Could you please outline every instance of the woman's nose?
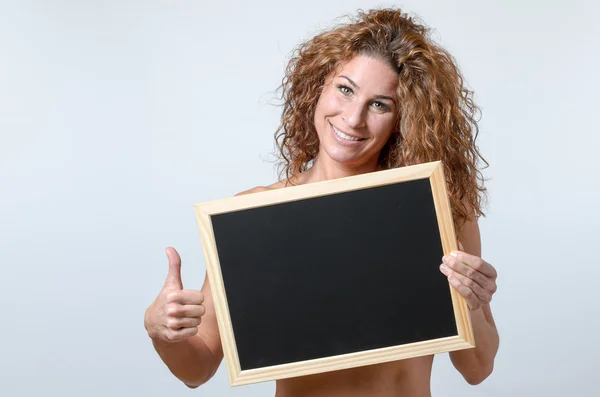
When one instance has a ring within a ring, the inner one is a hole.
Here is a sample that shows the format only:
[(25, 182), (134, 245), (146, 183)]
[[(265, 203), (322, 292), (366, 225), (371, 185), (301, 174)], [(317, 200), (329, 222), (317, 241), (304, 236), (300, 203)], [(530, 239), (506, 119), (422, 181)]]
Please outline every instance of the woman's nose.
[(347, 108), (345, 110), (343, 118), (347, 125), (352, 128), (358, 128), (363, 126), (365, 121), (365, 108), (362, 104), (355, 100), (355, 102), (347, 104)]

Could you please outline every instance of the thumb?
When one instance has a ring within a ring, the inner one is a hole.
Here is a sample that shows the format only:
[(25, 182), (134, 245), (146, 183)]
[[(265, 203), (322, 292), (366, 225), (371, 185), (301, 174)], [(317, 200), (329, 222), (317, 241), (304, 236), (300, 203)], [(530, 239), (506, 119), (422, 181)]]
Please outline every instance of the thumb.
[(458, 247), (459, 251), (465, 252), (464, 251), (464, 247), (460, 241), (457, 241), (458, 245)]
[(165, 287), (176, 288), (182, 290), (183, 286), (181, 278), (181, 260), (179, 255), (176, 250), (172, 247), (168, 247), (166, 250), (166, 254), (168, 258), (169, 265), (169, 269), (165, 283)]

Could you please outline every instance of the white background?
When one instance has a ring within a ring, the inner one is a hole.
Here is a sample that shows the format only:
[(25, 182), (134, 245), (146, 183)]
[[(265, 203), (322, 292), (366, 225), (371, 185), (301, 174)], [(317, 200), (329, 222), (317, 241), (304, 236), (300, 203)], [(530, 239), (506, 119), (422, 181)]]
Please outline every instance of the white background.
[[(274, 183), (273, 136), (280, 118), (274, 95), (291, 50), (344, 14), (386, 4), (369, 1), (100, 1), (0, 1), (0, 13), (0, 395), (5, 396), (174, 396), (194, 394), (206, 396), (273, 396), (274, 382), (230, 389), (225, 366), (203, 387), (191, 392), (171, 375), (154, 351), (143, 327), (143, 313), (163, 284), (168, 269), (164, 247), (174, 245), (183, 257), (183, 281), (187, 289), (200, 289), (205, 269), (192, 203), (229, 196), (252, 187)], [(398, 5), (422, 17), (435, 30), (434, 37), (455, 56), (483, 111), (479, 147), (491, 166), (485, 170), (491, 199), (481, 226), (484, 258), (499, 270), (499, 288), (492, 305), (502, 339), (493, 375), (478, 387), (467, 385), (445, 355), (436, 357), (432, 382), (433, 396), (589, 396), (596, 395), (599, 323), (598, 253), (599, 203), (598, 124), (600, 4), (592, 1), (472, 1), (410, 0)]]

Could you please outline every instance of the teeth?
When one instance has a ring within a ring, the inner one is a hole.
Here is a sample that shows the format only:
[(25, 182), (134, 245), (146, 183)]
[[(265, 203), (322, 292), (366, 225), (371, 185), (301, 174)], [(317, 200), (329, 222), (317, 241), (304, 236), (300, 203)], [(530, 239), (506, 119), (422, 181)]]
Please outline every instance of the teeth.
[(361, 139), (359, 138), (353, 137), (345, 134), (338, 130), (332, 125), (332, 127), (337, 136), (338, 136), (343, 139), (353, 141), (358, 141)]

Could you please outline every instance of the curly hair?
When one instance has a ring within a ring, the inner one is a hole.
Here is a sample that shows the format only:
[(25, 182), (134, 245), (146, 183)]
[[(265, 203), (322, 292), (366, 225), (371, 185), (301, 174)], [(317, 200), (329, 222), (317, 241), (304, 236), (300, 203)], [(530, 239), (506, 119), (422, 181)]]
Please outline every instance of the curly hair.
[(319, 142), (314, 122), (315, 109), (327, 76), (339, 65), (360, 54), (379, 59), (387, 63), (397, 72), (399, 81), (397, 92), (399, 106), (394, 132), (382, 150), (378, 160), (380, 169), (388, 169), (439, 160), (443, 163), (455, 226), (459, 227), (471, 216), (484, 216), (482, 208), (486, 195), (483, 176), (478, 166), (480, 160), (489, 165), (480, 154), (475, 142), (479, 131), (476, 118), (480, 111), (473, 101), (473, 92), (464, 87), (463, 78), (452, 56), (431, 40), (429, 28), (415, 18), (403, 13), (398, 9), (360, 11), (346, 23), (319, 34), (296, 48), (293, 52), (280, 87), (283, 108), (280, 125), (275, 134), (275, 142), (278, 152), (281, 179), (284, 174), (289, 182), (293, 175), (307, 170), (319, 152)]

